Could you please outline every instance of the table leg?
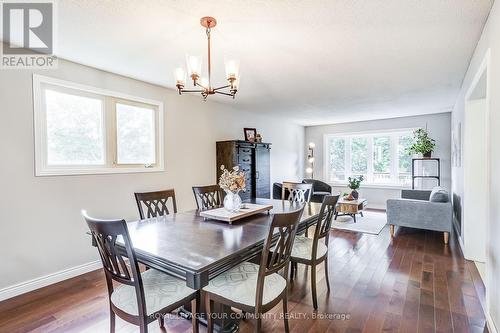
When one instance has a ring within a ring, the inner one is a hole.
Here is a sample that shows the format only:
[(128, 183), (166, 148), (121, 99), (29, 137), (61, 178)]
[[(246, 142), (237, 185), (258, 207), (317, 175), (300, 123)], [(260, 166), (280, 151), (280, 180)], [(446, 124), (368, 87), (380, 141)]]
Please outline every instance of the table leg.
[[(234, 312), (229, 306), (221, 304), (215, 303), (213, 309), (216, 314), (217, 312), (217, 318), (213, 319), (214, 325), (214, 332), (221, 333), (234, 333), (238, 332), (239, 328), (239, 321), (230, 317), (235, 317)], [(202, 291), (201, 295), (200, 310), (200, 316), (199, 323), (205, 326), (207, 325), (207, 319), (205, 309), (205, 295)], [(191, 308), (191, 304), (187, 304), (179, 309), (179, 315), (184, 318), (190, 320), (192, 315)], [(230, 314), (233, 313), (233, 316)]]
[(355, 224), (357, 222), (356, 219), (356, 214), (354, 214), (356, 213), (352, 214), (352, 216)]

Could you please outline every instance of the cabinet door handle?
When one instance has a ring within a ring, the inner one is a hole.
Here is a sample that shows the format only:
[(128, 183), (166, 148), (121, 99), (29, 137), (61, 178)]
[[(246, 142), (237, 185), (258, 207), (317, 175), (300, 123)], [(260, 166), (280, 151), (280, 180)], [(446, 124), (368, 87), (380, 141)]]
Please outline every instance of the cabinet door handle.
[(256, 179), (259, 179), (259, 171), (256, 171)]

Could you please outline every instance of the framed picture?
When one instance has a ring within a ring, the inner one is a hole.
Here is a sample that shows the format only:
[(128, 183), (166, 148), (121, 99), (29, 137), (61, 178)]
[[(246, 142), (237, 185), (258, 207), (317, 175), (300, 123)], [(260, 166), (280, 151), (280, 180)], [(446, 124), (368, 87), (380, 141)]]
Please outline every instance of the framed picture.
[(246, 141), (254, 142), (256, 137), (257, 132), (255, 128), (244, 128), (244, 136)]

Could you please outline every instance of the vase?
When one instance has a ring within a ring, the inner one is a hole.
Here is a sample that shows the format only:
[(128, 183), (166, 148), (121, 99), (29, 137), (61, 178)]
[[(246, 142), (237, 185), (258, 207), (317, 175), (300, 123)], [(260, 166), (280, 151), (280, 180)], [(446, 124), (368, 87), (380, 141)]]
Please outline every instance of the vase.
[(239, 195), (239, 191), (234, 192), (232, 191), (226, 190), (226, 195), (224, 199), (223, 205), (224, 207), (227, 211), (235, 213), (240, 211), (242, 203), (241, 197)]
[(432, 154), (432, 150), (431, 152), (428, 152), (424, 154), (423, 155), (424, 158), (431, 158)]
[(357, 200), (359, 197), (359, 193), (355, 190), (357, 189), (353, 189), (351, 193), (352, 197)]

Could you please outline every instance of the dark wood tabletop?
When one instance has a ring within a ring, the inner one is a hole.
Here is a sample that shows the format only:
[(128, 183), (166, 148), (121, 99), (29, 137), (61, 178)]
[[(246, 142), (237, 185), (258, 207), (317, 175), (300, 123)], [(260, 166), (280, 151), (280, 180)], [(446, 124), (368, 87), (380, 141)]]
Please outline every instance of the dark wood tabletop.
[[(207, 285), (209, 278), (215, 276), (241, 262), (254, 257), (262, 251), (263, 242), (268, 231), (268, 225), (274, 213), (285, 212), (294, 208), (288, 201), (261, 199), (253, 199), (252, 203), (274, 205), (269, 214), (262, 213), (239, 220), (230, 225), (226, 222), (207, 220), (200, 216), (197, 210), (174, 214), (128, 223), (129, 232), (133, 246), (139, 261), (151, 267), (179, 277), (185, 279), (189, 287), (199, 289)], [(312, 203), (305, 207), (299, 226), (299, 232), (303, 231), (309, 226), (315, 223), (321, 204)]]

